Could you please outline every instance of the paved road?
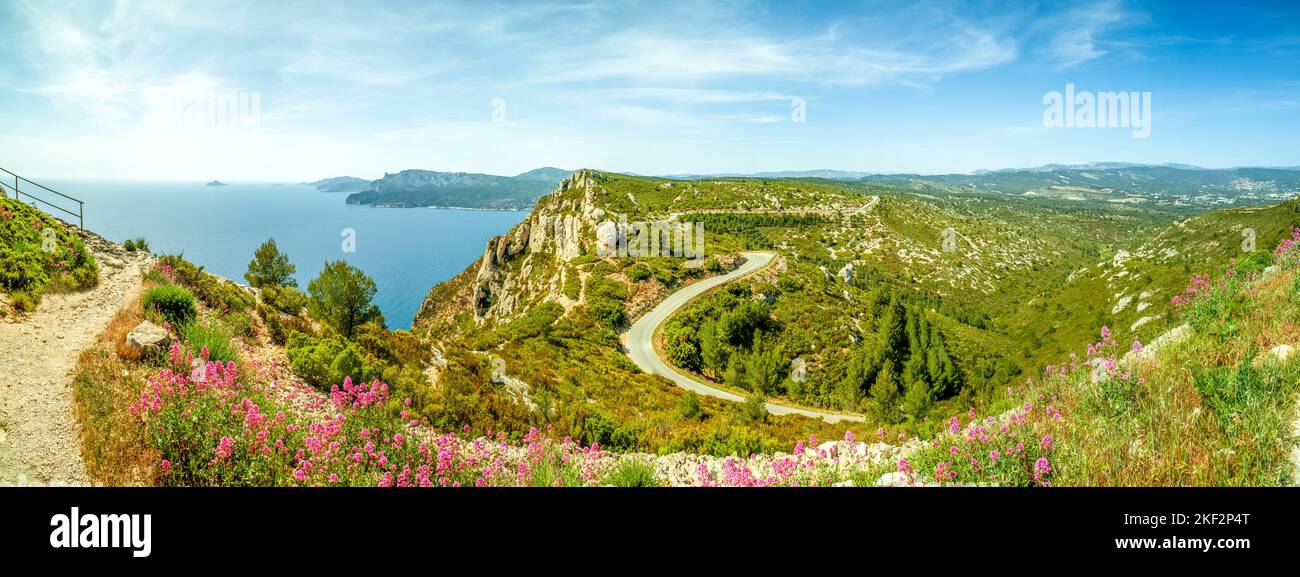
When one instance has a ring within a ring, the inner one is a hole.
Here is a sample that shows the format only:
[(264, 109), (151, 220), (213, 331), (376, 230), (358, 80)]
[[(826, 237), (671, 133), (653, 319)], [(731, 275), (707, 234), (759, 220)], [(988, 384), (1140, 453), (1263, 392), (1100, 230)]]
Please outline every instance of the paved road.
[[(678, 386), (701, 394), (738, 402), (745, 401), (743, 396), (709, 385), (674, 369), (657, 355), (653, 345), (654, 336), (659, 327), (679, 309), (696, 297), (712, 288), (752, 273), (768, 265), (773, 260), (774, 254), (759, 252), (744, 252), (745, 262), (734, 271), (694, 283), (674, 293), (635, 322), (625, 336), (625, 344), (629, 356), (641, 370), (667, 378)], [(765, 406), (769, 412), (776, 415), (796, 414), (825, 420), (832, 423), (843, 421), (864, 421), (861, 416), (813, 410), (768, 402)]]

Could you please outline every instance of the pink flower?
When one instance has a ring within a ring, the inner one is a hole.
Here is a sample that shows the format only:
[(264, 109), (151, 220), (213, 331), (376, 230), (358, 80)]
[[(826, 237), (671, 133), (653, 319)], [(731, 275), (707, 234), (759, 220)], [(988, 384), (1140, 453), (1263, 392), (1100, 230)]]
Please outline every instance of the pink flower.
[(222, 436), (215, 451), (215, 453), (218, 459), (229, 459), (232, 457), (234, 448), (234, 439), (227, 436)]
[(169, 460), (163, 459), (160, 464), (163, 473), (167, 473), (171, 468), (171, 464)]
[(1035, 482), (1044, 483), (1044, 478), (1051, 470), (1051, 465), (1049, 460), (1045, 457), (1039, 457), (1035, 463), (1034, 468), (1034, 478)]
[(1040, 449), (1043, 451), (1049, 451), (1053, 450), (1055, 446), (1053, 437), (1049, 434), (1043, 436), (1040, 442)]

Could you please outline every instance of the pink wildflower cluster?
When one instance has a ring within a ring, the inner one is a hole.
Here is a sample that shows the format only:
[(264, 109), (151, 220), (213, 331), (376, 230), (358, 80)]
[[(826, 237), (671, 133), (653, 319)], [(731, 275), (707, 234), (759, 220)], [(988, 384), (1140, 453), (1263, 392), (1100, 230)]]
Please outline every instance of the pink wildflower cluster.
[(594, 484), (603, 472), (604, 454), (597, 445), (584, 447), (568, 438), (560, 440), (534, 429), (518, 443), (511, 443), (504, 432), (489, 438), (463, 438), (456, 433), (441, 433), (409, 417), (406, 400), (399, 407), (389, 403), (389, 387), (380, 381), (356, 384), (349, 379), (330, 390), (327, 417), (290, 416), (265, 384), (247, 385), (235, 364), (209, 361), (204, 350), (197, 359), (174, 342), (166, 366), (150, 378), (129, 411), (143, 420), (154, 446), (163, 453), (158, 468), (161, 483), (193, 485), (293, 485), (304, 486), (359, 485), (406, 487)]
[(1288, 268), (1293, 268), (1300, 263), (1300, 250), (1296, 250), (1300, 243), (1300, 228), (1293, 228), (1291, 234), (1290, 238), (1285, 238), (1274, 248), (1273, 252), (1274, 264)]
[(170, 282), (175, 283), (177, 279), (176, 275), (172, 266), (161, 261), (156, 261), (153, 268), (157, 271)]
[(1040, 409), (1028, 401), (1017, 408), (999, 417), (989, 416), (972, 420), (962, 428), (956, 415), (949, 419), (945, 434), (941, 434), (928, 450), (914, 453), (899, 463), (898, 470), (909, 478), (913, 484), (983, 483), (1005, 485), (1048, 485), (1050, 470), (1035, 474), (1039, 462), (1050, 463), (1050, 456), (1057, 446), (1050, 434), (1035, 432), (1046, 423), (1062, 420), (1059, 408), (1050, 403)]
[(1180, 310), (1209, 294), (1210, 290), (1210, 283), (1208, 277), (1201, 275), (1195, 275), (1191, 277), (1188, 285), (1182, 294), (1176, 295), (1171, 298), (1171, 302), (1176, 308)]

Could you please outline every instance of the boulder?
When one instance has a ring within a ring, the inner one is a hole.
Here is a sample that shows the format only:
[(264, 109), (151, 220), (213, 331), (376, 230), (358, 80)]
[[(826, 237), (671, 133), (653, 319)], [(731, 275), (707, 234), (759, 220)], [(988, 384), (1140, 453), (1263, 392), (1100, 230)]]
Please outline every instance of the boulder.
[(1281, 344), (1271, 349), (1263, 354), (1256, 360), (1256, 364), (1276, 363), (1280, 364), (1285, 363), (1295, 354), (1295, 348), (1287, 344)]
[(846, 284), (853, 284), (854, 278), (854, 268), (852, 264), (847, 264), (839, 270), (837, 274)]
[(165, 329), (149, 321), (144, 321), (135, 327), (126, 337), (126, 344), (128, 348), (142, 354), (166, 350), (170, 343), (170, 336)]

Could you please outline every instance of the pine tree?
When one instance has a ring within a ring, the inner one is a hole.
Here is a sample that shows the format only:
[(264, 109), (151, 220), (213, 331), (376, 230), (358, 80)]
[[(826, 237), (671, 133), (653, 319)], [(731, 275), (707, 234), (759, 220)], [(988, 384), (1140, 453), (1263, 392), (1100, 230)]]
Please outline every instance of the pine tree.
[(253, 287), (278, 286), (297, 286), (297, 282), (293, 277), (297, 267), (291, 263), (288, 256), (279, 250), (277, 245), (273, 238), (266, 241), (256, 249), (253, 260), (249, 262), (245, 278)]
[(892, 424), (900, 421), (899, 407), (901, 399), (898, 385), (894, 378), (892, 369), (887, 364), (880, 372), (875, 383), (871, 388), (872, 401), (870, 407), (871, 417), (877, 422)]
[(908, 345), (906, 330), (906, 312), (897, 295), (893, 294), (878, 324), (878, 342), (882, 360), (896, 373), (901, 371), (903, 362), (907, 355)]
[(727, 385), (743, 389), (747, 389), (744, 361), (743, 354), (738, 352), (730, 355), (728, 361), (726, 370), (724, 376), (724, 381)]
[(745, 377), (752, 391), (765, 395), (774, 393), (780, 381), (780, 362), (777, 354), (766, 346), (764, 334), (760, 332), (755, 334), (753, 348), (745, 363)]
[(699, 333), (699, 342), (702, 361), (704, 366), (716, 374), (720, 374), (727, 368), (728, 352), (725, 345), (718, 336), (715, 322), (709, 320), (702, 324)]

